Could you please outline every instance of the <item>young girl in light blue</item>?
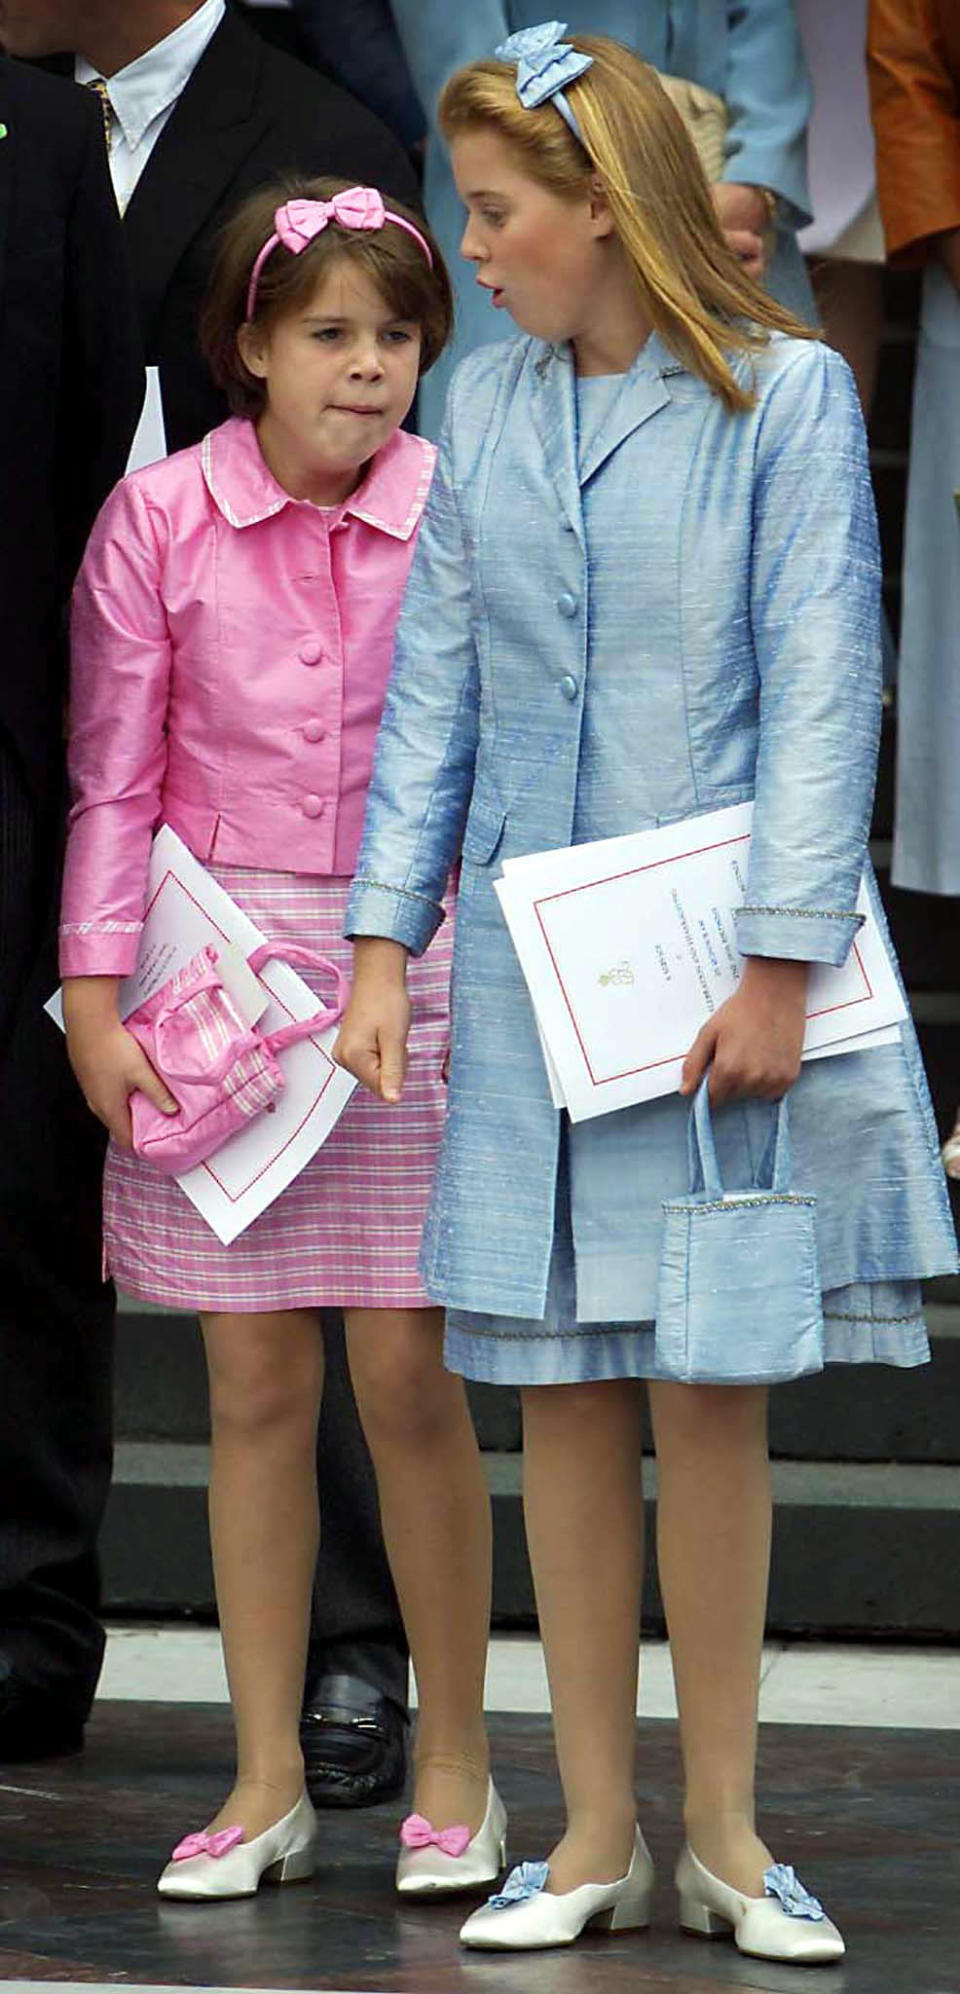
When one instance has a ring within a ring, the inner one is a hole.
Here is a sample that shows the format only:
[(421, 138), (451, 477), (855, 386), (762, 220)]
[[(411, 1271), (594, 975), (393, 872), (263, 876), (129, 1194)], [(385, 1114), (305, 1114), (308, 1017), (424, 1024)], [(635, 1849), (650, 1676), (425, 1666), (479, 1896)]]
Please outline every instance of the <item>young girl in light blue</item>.
[(922, 1364), (928, 1355), (919, 1280), (958, 1265), (931, 1113), (912, 1026), (881, 1049), (801, 1064), (808, 965), (843, 963), (859, 924), (879, 725), (879, 559), (862, 421), (848, 368), (755, 288), (726, 246), (689, 140), (653, 74), (618, 44), (546, 24), (452, 78), (439, 108), (467, 221), (462, 247), (481, 285), (526, 335), (468, 358), (452, 387), (439, 463), (401, 621), (347, 928), (356, 939), (354, 996), (340, 1038), (344, 1063), (387, 1100), (403, 1091), (406, 963), (432, 940), (449, 865), (462, 853), (448, 1119), (420, 1266), (428, 1292), (447, 1307), (446, 1362), (463, 1375), (522, 1387), (526, 1519), (568, 1816), (549, 1863), (525, 1864), (462, 1931), (467, 1945), (509, 1948), (570, 1942), (593, 1920), (633, 1928), (647, 1923), (653, 1871), (634, 1817), (634, 1731), (641, 1573), (642, 1475), (638, 1380), (648, 1380), (659, 1467), (659, 1568), (679, 1697), (687, 1838), (676, 1872), (685, 1929), (732, 1932), (743, 1952), (802, 1963), (839, 1958), (844, 1941), (786, 1861), (775, 1861), (754, 1824), (756, 1718), (771, 1531), (765, 1383), (771, 1323), (742, 1321), (742, 1385), (677, 1384), (658, 1373), (653, 1336), (663, 1199), (687, 1192), (687, 1102), (675, 1096), (572, 1126), (553, 1108), (532, 1009), (492, 887), (502, 858), (612, 836), (755, 798), (749, 879), (737, 922), (743, 981), (688, 1052), (682, 1093), (690, 1095), (709, 1066), (724, 1182), (751, 1183), (776, 1100), (790, 1090), (796, 1189), (815, 1194), (828, 1361)]

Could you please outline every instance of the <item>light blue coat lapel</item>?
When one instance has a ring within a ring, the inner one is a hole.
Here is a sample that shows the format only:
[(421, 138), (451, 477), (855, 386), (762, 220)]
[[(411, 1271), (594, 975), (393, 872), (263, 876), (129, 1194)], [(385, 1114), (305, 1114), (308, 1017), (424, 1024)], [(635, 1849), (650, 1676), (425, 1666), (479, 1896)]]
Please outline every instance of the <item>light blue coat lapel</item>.
[(585, 545), (580, 492), (624, 440), (672, 400), (664, 375), (684, 372), (653, 334), (627, 373), (601, 427), (592, 440), (583, 464), (579, 463), (576, 384), (572, 353), (568, 347), (542, 344), (532, 362), (533, 383), (531, 406), (547, 469), (564, 512)]
[(575, 375), (572, 354), (570, 348), (545, 344), (539, 346), (532, 361), (532, 382), (531, 406), (533, 421), (539, 437), (547, 470), (556, 490), (562, 513), (572, 524), (585, 550), (585, 534), (581, 512)]
[(648, 420), (670, 404), (671, 396), (664, 377), (665, 372), (682, 370), (671, 358), (653, 334), (625, 376), (601, 426), (592, 439), (579, 473), (581, 487), (590, 480), (619, 446)]

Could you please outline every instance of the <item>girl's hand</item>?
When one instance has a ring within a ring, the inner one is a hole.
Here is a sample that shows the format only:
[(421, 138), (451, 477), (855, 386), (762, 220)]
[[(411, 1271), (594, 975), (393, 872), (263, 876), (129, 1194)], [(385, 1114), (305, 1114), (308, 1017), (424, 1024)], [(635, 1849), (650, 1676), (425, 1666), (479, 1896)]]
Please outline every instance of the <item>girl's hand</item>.
[(748, 275), (759, 283), (763, 278), (765, 266), (765, 255), (763, 239), (750, 231), (742, 230), (726, 230), (725, 235), (728, 246), (743, 265)]
[(756, 186), (727, 182), (713, 184), (711, 191), (718, 218), (729, 247), (755, 279), (762, 279), (773, 243), (769, 204), (763, 193)]
[(805, 1024), (808, 964), (786, 960), (749, 957), (739, 987), (700, 1032), (685, 1060), (680, 1094), (693, 1095), (708, 1066), (712, 1065), (709, 1090), (713, 1106), (742, 1096), (758, 1096), (776, 1102), (794, 1085), (800, 1071)]
[(166, 1114), (176, 1114), (178, 1105), (136, 1041), (120, 1021), (117, 1005), (118, 979), (105, 977), (66, 978), (63, 999), (69, 1060), (89, 1108), (107, 1128), (119, 1147), (132, 1149), (132, 1129), (128, 1102), (130, 1094), (139, 1088)]
[(407, 1065), (406, 1046), (412, 1012), (405, 982), (407, 951), (400, 943), (378, 938), (361, 938), (355, 943), (352, 991), (332, 1057), (370, 1091), (392, 1105), (401, 1101)]

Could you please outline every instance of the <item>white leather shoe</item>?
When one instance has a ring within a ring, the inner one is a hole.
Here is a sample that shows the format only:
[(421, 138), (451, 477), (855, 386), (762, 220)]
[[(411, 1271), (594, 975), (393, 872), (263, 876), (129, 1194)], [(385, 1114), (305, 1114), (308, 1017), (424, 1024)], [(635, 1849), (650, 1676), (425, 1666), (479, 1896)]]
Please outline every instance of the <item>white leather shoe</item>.
[(157, 1890), (163, 1896), (189, 1900), (242, 1898), (256, 1894), (261, 1881), (283, 1884), (314, 1875), (317, 1817), (305, 1791), (292, 1810), (260, 1835), (248, 1842), (236, 1838), (243, 1830), (227, 1829), (210, 1836), (203, 1833), (186, 1837), (158, 1879)]
[(740, 1951), (756, 1958), (797, 1963), (824, 1963), (842, 1958), (846, 1950), (838, 1928), (825, 1916), (819, 1902), (806, 1891), (791, 1867), (776, 1863), (767, 1871), (764, 1880), (766, 1893), (763, 1899), (745, 1895), (720, 1881), (705, 1868), (687, 1844), (682, 1852), (675, 1872), (680, 1901), (680, 1923), (683, 1930), (708, 1937), (733, 1935)]
[(530, 1949), (571, 1944), (587, 1926), (612, 1930), (642, 1929), (649, 1924), (654, 1875), (651, 1857), (638, 1827), (630, 1866), (625, 1876), (612, 1884), (586, 1884), (564, 1894), (550, 1894), (545, 1888), (550, 1869), (547, 1863), (524, 1863), (512, 1871), (502, 1891), (469, 1917), (459, 1933), (462, 1944), (475, 1949)]
[(396, 1869), (396, 1890), (402, 1895), (412, 1897), (447, 1895), (484, 1888), (496, 1880), (505, 1863), (507, 1813), (491, 1780), (484, 1819), (478, 1832), (471, 1838), (467, 1827), (435, 1831), (423, 1817), (415, 1814), (407, 1817), (400, 1830), (402, 1846)]

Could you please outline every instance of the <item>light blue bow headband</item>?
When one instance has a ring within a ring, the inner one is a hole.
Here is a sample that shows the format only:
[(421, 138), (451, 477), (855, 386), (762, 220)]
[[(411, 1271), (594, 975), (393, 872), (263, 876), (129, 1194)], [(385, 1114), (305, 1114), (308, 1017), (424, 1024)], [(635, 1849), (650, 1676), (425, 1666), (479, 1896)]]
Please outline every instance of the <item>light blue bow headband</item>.
[(578, 122), (564, 93), (564, 87), (582, 75), (593, 64), (593, 57), (578, 51), (561, 39), (567, 29), (566, 22), (550, 21), (515, 33), (494, 49), (496, 59), (517, 66), (516, 92), (525, 109), (535, 108), (548, 99), (553, 101), (574, 136), (583, 144)]

